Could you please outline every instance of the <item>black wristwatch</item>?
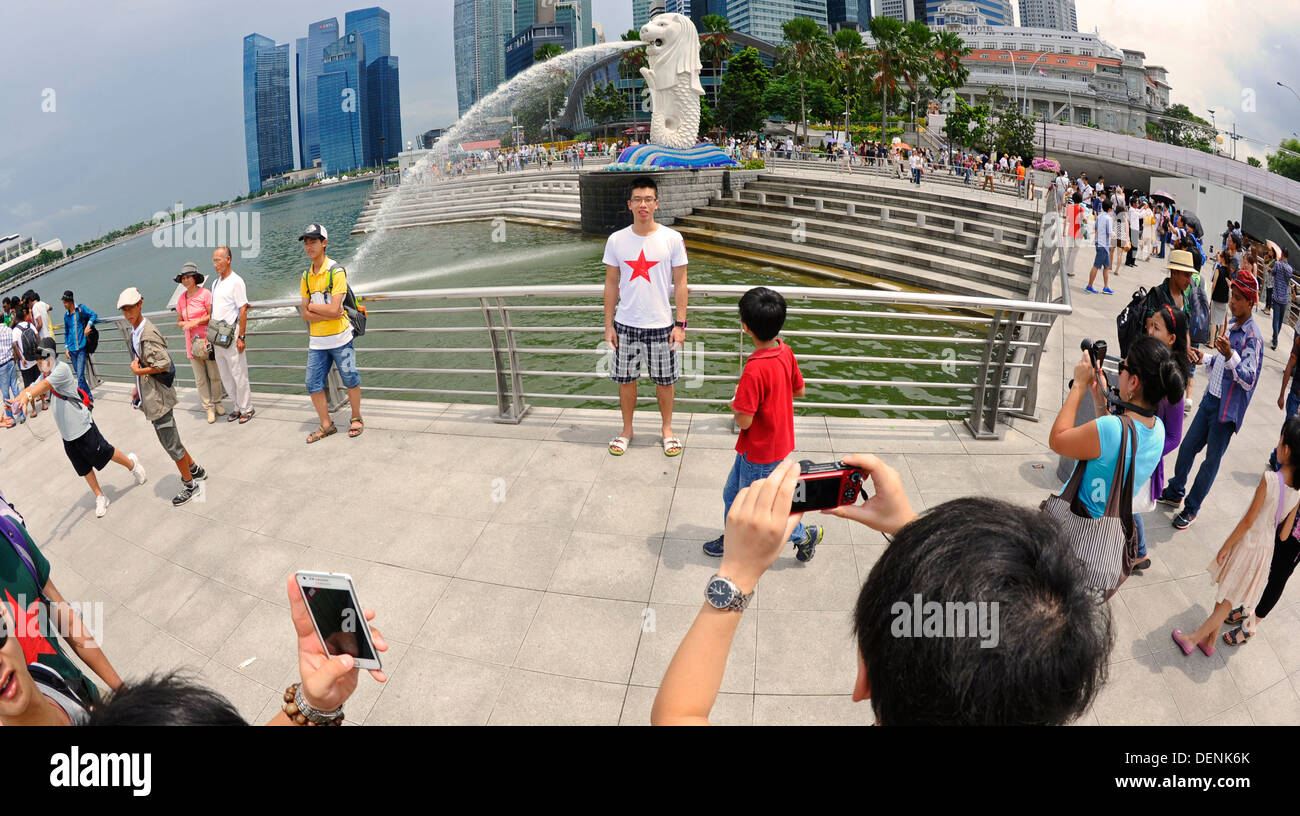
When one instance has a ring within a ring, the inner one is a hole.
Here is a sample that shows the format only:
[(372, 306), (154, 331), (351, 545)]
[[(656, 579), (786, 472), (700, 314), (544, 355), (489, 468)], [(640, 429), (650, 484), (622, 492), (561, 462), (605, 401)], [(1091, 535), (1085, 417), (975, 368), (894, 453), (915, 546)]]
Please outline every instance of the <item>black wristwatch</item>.
[(687, 326), (687, 321), (676, 321), (675, 324), (678, 327), (685, 329)]

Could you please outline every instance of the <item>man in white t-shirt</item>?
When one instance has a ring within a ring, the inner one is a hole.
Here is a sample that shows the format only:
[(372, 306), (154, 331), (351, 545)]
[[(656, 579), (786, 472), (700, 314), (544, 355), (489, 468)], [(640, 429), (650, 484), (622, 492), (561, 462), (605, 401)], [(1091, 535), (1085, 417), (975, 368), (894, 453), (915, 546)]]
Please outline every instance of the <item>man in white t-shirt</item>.
[[(622, 455), (631, 442), (638, 381), (643, 363), (647, 363), (654, 382), (662, 421), (662, 446), (666, 456), (678, 456), (682, 450), (681, 442), (675, 437), (671, 428), (675, 383), (681, 374), (678, 349), (685, 342), (687, 302), (687, 257), (682, 234), (653, 220), (658, 207), (657, 186), (649, 175), (632, 180), (628, 205), (633, 215), (633, 223), (608, 237), (604, 257), (606, 272), (604, 295), (605, 341), (614, 347), (610, 376), (618, 384), (623, 424), (622, 432), (608, 444), (611, 455)], [(669, 297), (670, 287), (674, 295), (676, 318)]]
[(214, 343), (214, 353), (225, 392), (234, 399), (236, 409), (227, 414), (227, 422), (247, 423), (255, 413), (251, 405), (251, 393), (245, 349), (247, 314), (249, 304), (244, 280), (231, 269), (232, 253), (227, 245), (214, 250), (212, 265), (218, 277), (212, 288), (212, 302), (211, 323), (223, 322), (237, 326), (234, 341), (225, 347)]

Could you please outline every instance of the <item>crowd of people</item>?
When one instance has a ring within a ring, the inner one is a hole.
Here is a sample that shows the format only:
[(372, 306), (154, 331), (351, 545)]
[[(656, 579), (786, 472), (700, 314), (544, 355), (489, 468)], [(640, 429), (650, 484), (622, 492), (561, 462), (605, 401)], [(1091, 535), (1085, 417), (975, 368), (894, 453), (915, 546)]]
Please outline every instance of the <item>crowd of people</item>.
[[(865, 501), (822, 511), (881, 532), (891, 541), (859, 591), (853, 622), (858, 670), (852, 696), (870, 703), (878, 724), (1063, 724), (1086, 712), (1104, 681), (1115, 632), (1106, 601), (1128, 575), (1151, 568), (1142, 518), (1158, 502), (1183, 508), (1173, 526), (1183, 530), (1197, 518), (1228, 444), (1241, 427), (1262, 367), (1262, 336), (1251, 318), (1260, 293), (1254, 261), (1224, 256), (1228, 319), (1203, 351), (1190, 335), (1197, 299), (1188, 292), (1197, 271), (1195, 232), (1173, 211), (1165, 221), (1169, 276), (1134, 307), (1141, 323), (1122, 342), (1115, 379), (1094, 347), (1084, 351), (1049, 437), (1050, 448), (1068, 461), (1069, 480), (1038, 509), (970, 496), (914, 512), (897, 471), (869, 453), (843, 457), (870, 484)], [(801, 467), (787, 460), (795, 448), (792, 402), (806, 392), (795, 352), (780, 337), (788, 309), (775, 290), (756, 286), (737, 301), (737, 325), (753, 344), (730, 406), (740, 431), (730, 472), (722, 482), (723, 533), (702, 546), (719, 568), (703, 589), (705, 600), (664, 675), (651, 715), (657, 724), (708, 723), (739, 621), (764, 574), (788, 546), (800, 562), (812, 560), (826, 530), (793, 511)], [(14, 506), (0, 500), (0, 589), (0, 724), (243, 723), (229, 702), (185, 678), (170, 674), (124, 683), (57, 592), (46, 561)], [(632, 224), (610, 235), (605, 246), (604, 328), (610, 379), (618, 391), (623, 427), (608, 445), (609, 456), (623, 456), (632, 444), (639, 378), (647, 372), (655, 387), (662, 455), (680, 456), (685, 446), (673, 432), (674, 391), (688, 330), (687, 254), (682, 234), (655, 221), (660, 192), (652, 177), (637, 177), (628, 186)], [(1300, 345), (1296, 338), (1282, 385), (1289, 415), (1249, 508), (1208, 568), (1216, 587), (1213, 612), (1195, 633), (1170, 633), (1184, 654), (1212, 654), (1225, 624), (1228, 645), (1244, 645), (1276, 603), (1300, 555), (1295, 519), (1300, 505), (1300, 389), (1294, 376)], [(245, 335), (249, 300), (224, 246), (213, 253), (214, 285), (209, 294), (195, 263), (181, 268), (177, 314), (209, 423), (230, 394), (228, 421), (248, 422), (254, 415), (248, 392)], [(312, 445), (337, 432), (325, 399), (326, 373), (333, 367), (349, 396), (352, 438), (364, 432), (353, 338), (365, 328), (350, 306), (346, 270), (327, 255), (328, 231), (313, 223), (300, 235), (308, 265), (302, 274), (300, 315), (309, 328), (306, 386), (321, 423), (305, 440)], [(50, 394), (67, 457), (96, 494), (96, 515), (107, 509), (94, 472), (116, 462), (141, 485), (147, 478), (138, 456), (109, 445), (91, 418), (89, 388), (82, 398), (74, 359), (58, 360), (53, 339), (38, 336), (49, 315), (24, 299), (14, 310), (16, 331), (37, 333), (36, 348), (13, 339), (11, 352), (36, 370), (6, 405), (21, 414)], [(116, 305), (131, 331), (133, 398), (178, 470), (183, 488), (172, 503), (184, 504), (207, 474), (181, 442), (175, 423), (174, 367), (161, 331), (143, 315), (144, 296), (132, 286), (120, 294)], [(327, 655), (315, 634), (292, 575), (287, 588), (298, 644), (301, 681), (285, 691), (285, 708), (270, 724), (337, 724), (359, 674), (350, 656)], [(916, 598), (947, 605), (999, 605), (997, 649), (968, 636), (899, 637), (897, 607)], [(1084, 178), (1054, 186), (1053, 202), (1062, 212), (1083, 206)], [(1184, 403), (1197, 368), (1207, 379), (1200, 407), (1184, 432)], [(99, 317), (65, 297), (71, 332), (85, 334)], [(110, 691), (106, 696), (62, 654), (60, 633)], [(1117, 187), (1096, 203), (1098, 224), (1113, 211), (1122, 193)], [(33, 604), (46, 605), (45, 629), (22, 626)], [(1276, 280), (1289, 285), (1291, 273), (1284, 251), (1273, 266)], [(1162, 458), (1178, 449), (1174, 475), (1165, 482)], [(1247, 243), (1231, 223), (1224, 242), (1238, 250)], [(1140, 218), (1132, 241), (1155, 250)], [(1189, 492), (1185, 488), (1200, 451), (1207, 453)], [(1290, 291), (1273, 293), (1273, 309), (1285, 308)]]

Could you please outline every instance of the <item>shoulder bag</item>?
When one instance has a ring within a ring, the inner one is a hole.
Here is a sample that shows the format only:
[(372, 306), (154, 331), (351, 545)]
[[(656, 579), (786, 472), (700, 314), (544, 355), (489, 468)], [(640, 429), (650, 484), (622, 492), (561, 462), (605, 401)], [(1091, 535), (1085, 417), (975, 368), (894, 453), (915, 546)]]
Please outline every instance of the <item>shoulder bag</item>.
[[(1083, 483), (1086, 462), (1080, 461), (1062, 495), (1049, 496), (1039, 508), (1062, 525), (1073, 553), (1084, 565), (1088, 585), (1102, 591), (1109, 597), (1129, 575), (1137, 554), (1137, 537), (1132, 515), (1132, 504), (1137, 452), (1137, 433), (1131, 418), (1121, 415), (1122, 430), (1120, 447), (1104, 513), (1100, 518), (1092, 518), (1079, 498), (1079, 493)], [(1123, 452), (1126, 448), (1130, 452), (1128, 466), (1125, 470)]]

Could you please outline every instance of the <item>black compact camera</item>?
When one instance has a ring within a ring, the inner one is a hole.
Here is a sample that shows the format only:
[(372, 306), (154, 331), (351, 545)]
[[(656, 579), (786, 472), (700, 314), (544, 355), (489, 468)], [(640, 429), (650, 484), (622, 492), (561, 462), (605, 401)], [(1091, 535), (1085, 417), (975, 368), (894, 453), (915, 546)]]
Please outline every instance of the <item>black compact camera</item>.
[(1108, 348), (1106, 341), (1102, 340), (1092, 341), (1085, 338), (1081, 343), (1081, 350), (1086, 351), (1089, 355), (1094, 368), (1099, 368), (1104, 362), (1107, 356)]

